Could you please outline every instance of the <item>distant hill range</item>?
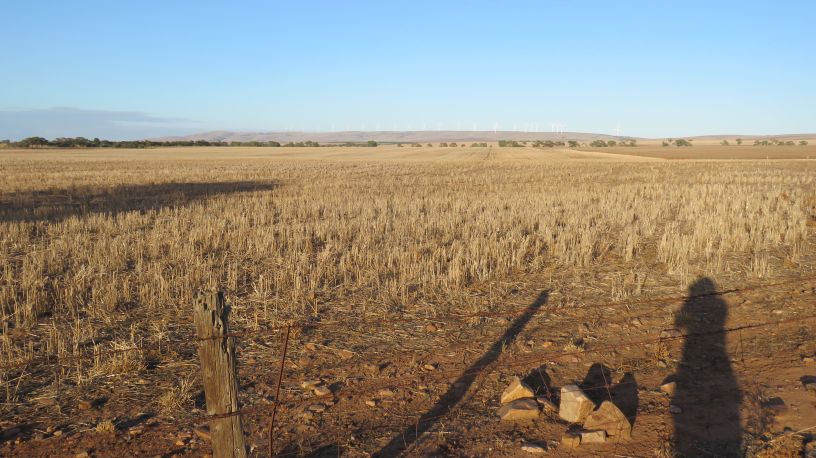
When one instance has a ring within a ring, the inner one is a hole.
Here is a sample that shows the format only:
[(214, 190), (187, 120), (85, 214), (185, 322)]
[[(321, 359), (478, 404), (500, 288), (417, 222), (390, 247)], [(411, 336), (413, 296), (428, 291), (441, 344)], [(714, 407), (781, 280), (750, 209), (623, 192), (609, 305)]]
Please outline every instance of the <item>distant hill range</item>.
[[(357, 143), (371, 140), (382, 143), (475, 142), (492, 142), (500, 140), (532, 141), (537, 140), (573, 140), (583, 142), (595, 140), (651, 140), (647, 138), (576, 132), (532, 132), (510, 131), (352, 131), (330, 132), (295, 132), (291, 131), (275, 132), (214, 131), (182, 136), (176, 136), (156, 138), (151, 140), (170, 141), (203, 140), (210, 141), (242, 142), (257, 141), (275, 141), (281, 143), (311, 141), (322, 143), (343, 143), (350, 142)], [(688, 137), (674, 137), (708, 141), (732, 140), (739, 138), (749, 141), (766, 139), (793, 140), (816, 138), (816, 134), (788, 134), (784, 135), (712, 135)]]

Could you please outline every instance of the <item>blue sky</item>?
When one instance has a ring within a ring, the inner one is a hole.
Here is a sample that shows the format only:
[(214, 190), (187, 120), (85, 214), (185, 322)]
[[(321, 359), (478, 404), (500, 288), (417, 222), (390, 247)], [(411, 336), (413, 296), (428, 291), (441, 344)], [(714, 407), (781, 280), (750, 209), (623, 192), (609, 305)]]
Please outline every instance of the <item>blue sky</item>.
[(212, 130), (392, 130), (445, 129), (551, 130), (553, 122), (563, 124), (567, 130), (656, 137), (724, 133), (759, 134), (816, 132), (816, 1), (515, 1), (235, 1), (70, 1), (5, 0), (0, 5), (0, 49), (4, 63), (0, 76), (0, 139), (31, 135), (135, 138)]

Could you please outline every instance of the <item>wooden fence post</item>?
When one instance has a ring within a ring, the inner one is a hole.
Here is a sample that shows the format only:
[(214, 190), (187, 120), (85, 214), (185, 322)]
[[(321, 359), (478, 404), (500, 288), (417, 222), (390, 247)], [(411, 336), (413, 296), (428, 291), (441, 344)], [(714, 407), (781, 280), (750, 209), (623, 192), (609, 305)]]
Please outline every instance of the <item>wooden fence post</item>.
[[(202, 371), (207, 413), (209, 415), (222, 415), (238, 412), (238, 384), (236, 366), (236, 355), (234, 339), (228, 336), (229, 330), (227, 316), (230, 308), (226, 307), (223, 292), (213, 292), (201, 293), (195, 300), (193, 313), (195, 326), (199, 339), (198, 350)], [(237, 414), (210, 421), (210, 431), (214, 458), (245, 458), (246, 454), (241, 417)]]

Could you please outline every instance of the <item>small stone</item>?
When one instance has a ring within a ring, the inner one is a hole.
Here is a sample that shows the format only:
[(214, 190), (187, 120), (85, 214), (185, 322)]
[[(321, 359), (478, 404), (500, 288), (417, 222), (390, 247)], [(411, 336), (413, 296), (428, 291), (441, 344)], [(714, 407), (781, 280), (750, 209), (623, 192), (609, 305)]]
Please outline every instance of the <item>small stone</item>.
[(82, 451), (84, 452), (79, 452), (74, 455), (75, 458), (89, 458), (90, 454), (86, 451)]
[(528, 453), (537, 454), (542, 454), (546, 453), (546, 448), (540, 445), (533, 443), (525, 443), (521, 445), (521, 450)]
[(332, 393), (330, 389), (329, 388), (325, 386), (319, 385), (320, 386), (315, 386), (312, 391), (314, 395), (319, 397), (326, 396), (330, 395)]
[(785, 402), (781, 397), (773, 397), (763, 401), (761, 405), (765, 409), (770, 412), (774, 415), (782, 415), (788, 411), (788, 407)]
[(366, 400), (365, 403), (367, 406), (372, 407), (376, 407), (377, 403), (375, 400)]
[(128, 434), (132, 436), (136, 436), (142, 433), (143, 432), (143, 428), (138, 426), (135, 426), (128, 429)]
[(183, 440), (178, 440), (175, 442), (175, 446), (180, 447), (182, 447), (186, 445), (186, 442)]
[(659, 334), (660, 339), (674, 339), (678, 338), (682, 336), (682, 332), (679, 329), (673, 328), (669, 329), (665, 329)]
[(521, 381), (520, 377), (514, 376), (509, 384), (502, 394), (500, 401), (502, 404), (506, 404), (520, 398), (528, 398), (534, 396), (534, 392), (531, 388)]
[(593, 409), (594, 410), (595, 406), (591, 399), (575, 384), (565, 386), (561, 388), (561, 396), (559, 412), (559, 416), (566, 421), (573, 423), (582, 423)]
[(502, 421), (513, 421), (533, 419), (538, 418), (540, 412), (539, 410), (538, 403), (533, 399), (527, 398), (525, 399), (517, 399), (501, 407), (498, 411), (498, 415)]
[(554, 344), (555, 343), (551, 340), (547, 340), (543, 342), (542, 342), (541, 346), (544, 348), (549, 348), (553, 346)]
[(602, 430), (609, 436), (615, 436), (624, 439), (630, 439), (632, 426), (626, 417), (615, 404), (610, 401), (603, 401), (599, 408), (588, 415), (584, 423), (584, 428), (591, 430)]
[(304, 348), (309, 351), (311, 351), (313, 352), (317, 350), (317, 347), (315, 343), (309, 342), (304, 345)]
[(438, 330), (437, 326), (431, 323), (431, 324), (426, 325), (424, 328), (425, 331), (431, 333), (437, 332)]
[(585, 444), (592, 443), (605, 443), (607, 440), (607, 435), (606, 431), (602, 430), (597, 430), (593, 431), (581, 431), (581, 443)]
[(211, 441), (211, 435), (209, 429), (201, 428), (194, 428), (193, 431), (194, 434), (204, 441), (207, 442)]
[(675, 394), (677, 385), (676, 382), (667, 382), (669, 383), (665, 383), (660, 386), (660, 391), (670, 396), (672, 396)]
[(814, 357), (810, 356), (804, 356), (801, 358), (803, 363), (807, 365), (813, 365), (815, 362), (816, 364), (816, 360)]
[(378, 391), (378, 396), (382, 398), (389, 398), (394, 396), (395, 394), (392, 390), (388, 389), (382, 389)]
[(354, 355), (354, 353), (348, 350), (342, 349), (341, 349), (337, 352), (341, 359), (346, 360), (352, 358)]
[(673, 414), (678, 414), (682, 413), (683, 409), (678, 406), (674, 405), (670, 405), (669, 408), (669, 412)]
[(423, 369), (427, 371), (432, 371), (436, 370), (436, 366), (432, 364), (425, 364), (424, 366), (423, 364)]
[(581, 443), (581, 436), (572, 434), (565, 434), (561, 440), (561, 445), (567, 448), (574, 449), (579, 447)]
[(52, 406), (56, 404), (56, 399), (52, 397), (42, 397), (44, 398), (40, 398), (36, 399), (37, 404), (41, 405), (42, 406)]
[(52, 433), (54, 437), (59, 437), (63, 435), (63, 431), (61, 430), (56, 430)]
[(308, 407), (308, 410), (312, 412), (321, 413), (325, 411), (327, 407), (323, 404), (315, 404)]
[(92, 408), (94, 404), (90, 401), (86, 400), (79, 400), (77, 403), (79, 409), (82, 410), (88, 410)]

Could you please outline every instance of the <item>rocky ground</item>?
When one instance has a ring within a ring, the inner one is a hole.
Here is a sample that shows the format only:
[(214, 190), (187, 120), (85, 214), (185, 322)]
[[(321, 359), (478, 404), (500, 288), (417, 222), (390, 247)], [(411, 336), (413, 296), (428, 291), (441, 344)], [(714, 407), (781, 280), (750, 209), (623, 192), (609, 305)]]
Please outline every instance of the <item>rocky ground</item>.
[[(439, 456), (670, 456), (676, 452), (688, 456), (797, 456), (807, 449), (812, 455), (816, 416), (816, 343), (814, 339), (816, 282), (812, 277), (731, 285), (695, 282), (685, 295), (632, 297), (604, 305), (592, 300), (592, 291), (570, 295), (533, 288), (539, 279), (525, 278), (501, 291), (490, 291), (495, 313), (419, 316), (403, 310), (390, 317), (355, 315), (352, 320), (321, 321), (293, 329), (274, 435), (274, 452), (281, 456)], [(0, 420), (2, 456), (200, 456), (210, 453), (209, 433), (199, 420), (205, 415), (193, 341), (162, 349), (153, 370), (139, 377), (116, 377), (79, 388), (66, 379), (57, 393), (52, 382), (30, 392), (28, 402), (6, 407), (11, 413)], [(244, 427), (252, 456), (269, 456), (269, 427), (282, 340), (280, 333), (258, 331), (238, 339)], [(147, 403), (161, 385), (178, 389), (183, 411), (165, 415)], [(46, 369), (30, 368), (48, 379)], [(180, 381), (189, 376), (189, 387)]]

